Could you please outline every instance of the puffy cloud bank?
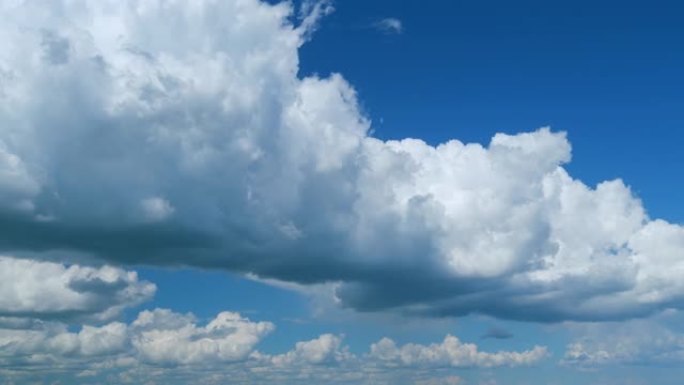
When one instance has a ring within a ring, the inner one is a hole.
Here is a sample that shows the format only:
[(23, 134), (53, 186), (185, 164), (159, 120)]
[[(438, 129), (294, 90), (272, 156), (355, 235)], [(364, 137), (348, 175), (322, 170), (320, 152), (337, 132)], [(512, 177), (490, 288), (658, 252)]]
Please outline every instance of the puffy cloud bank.
[(641, 203), (619, 179), (592, 188), (571, 177), (562, 166), (571, 159), (571, 147), (564, 134), (545, 129), (517, 135), (497, 134), (487, 146), (450, 141), (433, 147), (417, 139), (382, 141), (370, 136), (371, 121), (359, 112), (355, 91), (340, 75), (301, 78), (298, 74), (298, 50), (329, 6), (311, 3), (298, 21), (288, 3), (274, 5), (256, 0), (204, 1), (11, 1), (0, 4), (0, 216), (0, 247), (5, 250), (37, 251), (72, 250), (110, 263), (196, 266), (225, 269), (296, 283), (336, 282), (340, 304), (360, 310), (392, 310), (431, 315), (455, 315), (476, 312), (507, 318), (542, 321), (619, 319), (650, 314), (683, 304), (684, 227), (648, 218)]
[[(291, 350), (280, 354), (266, 354), (256, 350), (260, 342), (275, 329), (274, 324), (264, 321), (252, 321), (235, 312), (222, 312), (202, 326), (192, 314), (178, 314), (165, 308), (141, 311), (137, 318), (129, 324), (113, 322), (99, 326), (84, 325), (77, 331), (69, 330), (66, 324), (58, 322), (39, 322), (27, 327), (0, 327), (0, 383), (14, 383), (27, 383), (44, 376), (56, 375), (70, 383), (138, 383), (147, 381), (170, 383), (298, 383), (305, 380), (313, 380), (317, 383), (379, 383), (379, 377), (394, 378), (394, 370), (399, 364), (414, 369), (409, 377), (423, 378), (433, 368), (517, 366), (534, 364), (545, 358), (545, 348), (535, 347), (532, 351), (485, 353), (472, 344), (462, 344), (454, 337), (448, 335), (443, 344), (426, 346), (412, 345), (399, 348), (386, 338), (371, 346), (370, 352), (358, 357), (343, 345), (341, 336), (325, 334), (311, 340), (297, 342)], [(394, 358), (401, 354), (401, 362)]]
[(67, 369), (80, 369), (85, 366), (94, 370), (103, 368), (102, 363), (124, 367), (135, 365), (158, 366), (169, 368), (181, 366), (196, 366), (209, 367), (213, 365), (244, 361), (253, 353), (256, 345), (275, 328), (271, 322), (253, 322), (237, 313), (223, 311), (205, 325), (199, 325), (193, 314), (179, 314), (166, 309), (153, 309), (140, 312), (137, 318), (129, 324), (113, 322), (99, 326), (84, 325), (79, 332), (70, 331), (65, 324), (58, 322), (35, 322), (29, 326), (0, 327), (0, 364), (9, 369), (23, 369), (52, 363)]
[(531, 365), (546, 357), (548, 353), (545, 347), (536, 346), (531, 350), (523, 352), (502, 352), (492, 353), (480, 352), (475, 344), (461, 342), (458, 338), (448, 334), (441, 344), (433, 344), (426, 346), (412, 343), (399, 347), (390, 339), (384, 338), (371, 346), (370, 357), (377, 359), (387, 364), (412, 367), (489, 367)]

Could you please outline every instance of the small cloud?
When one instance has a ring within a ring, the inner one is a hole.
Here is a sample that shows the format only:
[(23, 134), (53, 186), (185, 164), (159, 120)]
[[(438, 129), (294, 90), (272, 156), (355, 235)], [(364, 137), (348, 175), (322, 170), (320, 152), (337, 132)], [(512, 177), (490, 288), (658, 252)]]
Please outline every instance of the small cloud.
[(400, 19), (389, 17), (391, 18), (385, 18), (378, 21), (373, 24), (374, 28), (386, 34), (401, 34), (403, 31), (403, 25)]
[(481, 336), (481, 339), (509, 339), (513, 337), (513, 334), (506, 330), (501, 328), (491, 327), (486, 333)]

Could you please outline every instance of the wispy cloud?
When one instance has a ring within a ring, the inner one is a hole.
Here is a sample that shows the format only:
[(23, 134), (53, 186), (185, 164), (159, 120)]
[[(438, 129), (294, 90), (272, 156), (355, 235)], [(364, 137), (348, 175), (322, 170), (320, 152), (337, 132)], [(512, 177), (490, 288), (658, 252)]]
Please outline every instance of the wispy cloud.
[(389, 18), (384, 18), (373, 23), (373, 27), (383, 33), (388, 34), (401, 34), (404, 30), (402, 21), (396, 18), (388, 17)]
[[(684, 334), (665, 325), (667, 320), (664, 315), (642, 320), (633, 320), (616, 324), (583, 324), (573, 325), (570, 329), (580, 333), (578, 337), (567, 346), (561, 364), (582, 369), (589, 369), (614, 365), (673, 366), (681, 366), (684, 362)], [(668, 321), (679, 325), (682, 318), (679, 314)]]

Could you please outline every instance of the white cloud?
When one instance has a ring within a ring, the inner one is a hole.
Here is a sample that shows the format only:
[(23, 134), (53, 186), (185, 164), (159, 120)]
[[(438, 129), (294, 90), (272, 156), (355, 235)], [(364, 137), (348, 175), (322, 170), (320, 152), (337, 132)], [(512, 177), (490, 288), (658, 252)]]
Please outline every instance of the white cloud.
[(0, 364), (5, 367), (18, 368), (53, 363), (60, 366), (81, 369), (86, 366), (92, 371), (100, 370), (109, 365), (115, 367), (128, 367), (142, 365), (172, 367), (185, 366), (209, 367), (245, 360), (253, 353), (256, 345), (275, 328), (271, 322), (253, 322), (237, 313), (223, 312), (203, 326), (198, 325), (192, 314), (181, 315), (166, 309), (156, 309), (151, 311), (144, 311), (129, 325), (119, 322), (114, 322), (100, 326), (83, 325), (78, 333), (69, 331), (66, 325), (58, 322), (37, 323), (28, 328), (0, 328)]
[(684, 363), (684, 335), (676, 332), (662, 325), (659, 320), (634, 320), (617, 324), (595, 325), (585, 325), (579, 328), (583, 335), (568, 345), (561, 363), (567, 365), (586, 369), (604, 366), (627, 365), (672, 365), (677, 366)]
[(324, 17), (334, 12), (334, 8), (332, 4), (332, 0), (305, 0), (301, 3), (299, 15), (301, 22), (297, 29), (303, 39), (307, 40), (318, 27), (320, 20)]
[(498, 317), (540, 321), (620, 319), (651, 314), (683, 304), (682, 263), (677, 257), (684, 251), (684, 228), (649, 218), (640, 202), (620, 180), (603, 182), (593, 189), (568, 175), (563, 165), (570, 161), (571, 147), (564, 134), (544, 129), (517, 135), (497, 134), (487, 146), (450, 141), (434, 147), (416, 139), (382, 141), (369, 136), (371, 122), (360, 113), (354, 89), (340, 76), (298, 78), (298, 51), (321, 17), (331, 11), (328, 2), (307, 4), (299, 25), (293, 25), (291, 4), (270, 5), (256, 0), (169, 2), (85, 1), (6, 3), (0, 5), (0, 75), (0, 242), (6, 250), (38, 251), (73, 250), (116, 263), (169, 264), (219, 268), (302, 284), (336, 282), (339, 303), (360, 310), (391, 310), (432, 315), (458, 315), (476, 311)]
[(65, 366), (72, 362), (81, 362), (85, 359), (89, 360), (100, 359), (104, 356), (115, 356), (126, 351), (128, 338), (126, 324), (115, 322), (99, 327), (85, 326), (77, 333), (69, 332), (64, 325), (56, 324), (47, 324), (44, 328), (34, 330), (18, 329), (0, 329), (0, 363), (5, 367), (23, 367), (41, 365)]
[(401, 34), (403, 31), (403, 24), (401, 20), (392, 17), (384, 18), (373, 24), (373, 26), (380, 31), (386, 34)]
[(545, 347), (536, 346), (530, 350), (522, 352), (501, 352), (489, 353), (479, 351), (477, 345), (470, 343), (462, 343), (458, 338), (448, 334), (441, 344), (422, 345), (411, 343), (398, 347), (394, 341), (388, 338), (384, 338), (371, 346), (370, 357), (388, 365), (395, 365), (407, 367), (490, 367), (531, 365), (547, 357), (548, 353)]
[(202, 364), (207, 365), (212, 363), (240, 361), (246, 359), (253, 350), (256, 344), (274, 329), (274, 325), (269, 322), (253, 322), (237, 313), (229, 312), (223, 312), (219, 314), (205, 326), (197, 326), (192, 317), (176, 314), (164, 309), (157, 309), (153, 311), (143, 311), (132, 324), (133, 331), (132, 344), (140, 358), (143, 362), (155, 364), (172, 365)]
[(277, 366), (286, 366), (306, 364), (329, 364), (342, 362), (351, 359), (352, 355), (346, 349), (341, 347), (342, 337), (330, 334), (324, 334), (315, 339), (308, 341), (297, 342), (294, 349), (286, 353), (270, 357), (271, 362)]
[(136, 272), (128, 271), (108, 266), (96, 268), (76, 265), (66, 266), (59, 263), (38, 261), (0, 256), (0, 315), (7, 317), (55, 319), (80, 319), (103, 320), (117, 315), (123, 308), (133, 306), (150, 299), (154, 294), (156, 289), (155, 285), (145, 281), (139, 281)]
[[(137, 318), (129, 324), (114, 322), (98, 326), (82, 325), (78, 331), (71, 331), (66, 324), (58, 322), (39, 322), (23, 325), (0, 325), (0, 373), (7, 379), (14, 377), (17, 383), (29, 383), (33, 376), (51, 376), (69, 383), (145, 383), (149, 381), (174, 384), (197, 383), (300, 383), (307, 380), (322, 383), (431, 383), (456, 384), (460, 379), (446, 371), (434, 372), (435, 368), (486, 367), (531, 365), (545, 357), (546, 349), (538, 347), (524, 352), (507, 351), (492, 353), (480, 352), (475, 344), (462, 344), (454, 336), (447, 336), (443, 343), (426, 346), (409, 344), (399, 347), (386, 338), (370, 347), (370, 352), (360, 357), (352, 354), (340, 335), (324, 334), (312, 340), (297, 342), (293, 348), (285, 353), (272, 355), (258, 351), (256, 346), (276, 328), (271, 322), (252, 321), (235, 312), (222, 312), (201, 326), (193, 314), (178, 314), (166, 308), (141, 311)], [(410, 372), (395, 371), (397, 366), (411, 368)]]

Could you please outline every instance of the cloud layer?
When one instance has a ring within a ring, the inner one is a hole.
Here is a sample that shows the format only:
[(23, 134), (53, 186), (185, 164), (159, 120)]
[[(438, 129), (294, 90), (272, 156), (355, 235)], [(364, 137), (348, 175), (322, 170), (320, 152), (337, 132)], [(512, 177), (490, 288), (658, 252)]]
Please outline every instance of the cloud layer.
[(79, 331), (70, 331), (65, 324), (57, 322), (36, 323), (29, 328), (14, 328), (0, 327), (0, 378), (23, 383), (44, 375), (58, 374), (70, 383), (140, 383), (148, 380), (169, 383), (221, 383), (258, 383), (267, 382), (290, 383), (313, 379), (318, 383), (378, 383), (380, 377), (396, 377), (392, 370), (401, 364), (416, 369), (411, 378), (425, 375), (420, 369), (470, 367), (515, 366), (535, 364), (545, 357), (545, 349), (538, 347), (526, 352), (503, 352), (491, 353), (479, 352), (475, 344), (462, 344), (454, 336), (448, 336), (443, 343), (428, 346), (412, 345), (399, 348), (386, 338), (371, 346), (369, 353), (359, 356), (350, 353), (348, 347), (342, 345), (342, 336), (324, 334), (312, 340), (297, 342), (290, 351), (274, 355), (262, 353), (255, 348), (275, 327), (272, 323), (252, 321), (235, 312), (222, 312), (202, 326), (192, 314), (177, 314), (165, 308), (141, 311), (137, 318), (129, 324), (114, 322), (98, 326), (83, 325)]
[[(667, 327), (662, 324), (663, 319), (652, 319), (648, 320), (634, 320), (618, 324), (609, 324), (585, 325), (579, 328), (582, 332), (580, 337), (568, 344), (561, 363), (565, 365), (586, 369), (594, 369), (606, 366), (624, 366), (631, 365), (677, 367), (684, 363), (684, 335)], [(680, 325), (680, 320), (676, 320), (676, 324)]]
[(295, 283), (335, 282), (337, 300), (344, 306), (367, 311), (391, 309), (415, 314), (456, 315), (477, 312), (505, 318), (541, 321), (618, 319), (646, 315), (683, 304), (684, 227), (648, 218), (641, 203), (620, 180), (603, 182), (593, 189), (572, 178), (562, 166), (571, 159), (571, 147), (564, 134), (545, 129), (517, 135), (497, 134), (487, 146), (450, 141), (434, 147), (417, 139), (382, 141), (370, 136), (371, 121), (360, 113), (354, 89), (337, 73), (325, 78), (298, 76), (298, 49), (330, 7), (310, 4), (298, 23), (289, 4), (272, 5), (255, 0), (177, 2), (169, 1), (84, 1), (4, 2), (0, 7), (0, 122), (0, 247), (5, 250), (40, 251), (72, 250), (110, 263), (196, 266), (224, 269)]
[(399, 347), (391, 339), (385, 338), (371, 346), (370, 356), (386, 364), (413, 367), (488, 367), (529, 365), (537, 362), (547, 356), (548, 352), (544, 347), (536, 346), (531, 350), (523, 352), (502, 352), (492, 353), (480, 352), (475, 344), (463, 343), (456, 337), (448, 334), (441, 344), (432, 344), (428, 346), (416, 344), (409, 344)]

